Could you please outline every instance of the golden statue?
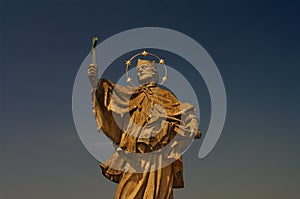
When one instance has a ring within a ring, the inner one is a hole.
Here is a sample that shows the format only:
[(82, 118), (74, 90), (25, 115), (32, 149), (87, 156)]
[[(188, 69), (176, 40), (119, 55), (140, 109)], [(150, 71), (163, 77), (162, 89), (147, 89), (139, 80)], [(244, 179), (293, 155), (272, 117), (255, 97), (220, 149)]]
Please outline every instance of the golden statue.
[[(94, 61), (89, 67), (88, 72), (90, 81), (93, 87), (93, 109), (98, 127), (107, 136), (112, 140), (116, 147), (116, 151), (107, 161), (100, 164), (103, 175), (112, 181), (118, 183), (115, 199), (173, 199), (173, 188), (184, 188), (182, 158), (181, 153), (176, 150), (178, 148), (186, 148), (190, 143), (185, 141), (185, 138), (200, 138), (200, 132), (198, 129), (198, 121), (195, 113), (195, 109), (192, 105), (185, 103), (180, 103), (174, 95), (169, 91), (161, 88), (158, 82), (159, 80), (156, 63), (152, 61), (143, 59), (138, 59), (136, 67), (138, 79), (140, 86), (124, 86), (112, 83), (110, 80), (104, 79), (97, 80), (98, 68)], [(173, 142), (167, 155), (162, 153), (157, 155), (149, 156), (151, 161), (147, 159), (141, 160), (131, 156), (125, 157), (127, 153), (143, 155), (162, 150), (161, 149)], [(127, 69), (134, 57), (126, 62), (126, 72), (129, 82), (133, 80), (127, 75)], [(147, 57), (150, 53), (143, 51), (139, 55)], [(167, 159), (172, 161), (166, 164), (162, 164)], [(164, 60), (160, 59), (159, 63), (164, 65)], [(180, 137), (174, 141), (175, 136)], [(119, 166), (126, 169), (118, 169)], [(163, 81), (167, 80), (165, 75)], [(129, 117), (125, 117), (126, 113)]]

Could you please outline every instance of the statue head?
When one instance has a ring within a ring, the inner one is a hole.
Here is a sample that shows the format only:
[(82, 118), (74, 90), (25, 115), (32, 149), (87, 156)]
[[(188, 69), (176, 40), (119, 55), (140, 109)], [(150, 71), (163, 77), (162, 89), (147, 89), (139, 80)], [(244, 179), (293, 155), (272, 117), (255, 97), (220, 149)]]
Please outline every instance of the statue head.
[(158, 73), (157, 69), (156, 64), (154, 61), (138, 59), (138, 60), (136, 68), (137, 72), (138, 80), (140, 84), (146, 84), (151, 82), (158, 83), (159, 80)]

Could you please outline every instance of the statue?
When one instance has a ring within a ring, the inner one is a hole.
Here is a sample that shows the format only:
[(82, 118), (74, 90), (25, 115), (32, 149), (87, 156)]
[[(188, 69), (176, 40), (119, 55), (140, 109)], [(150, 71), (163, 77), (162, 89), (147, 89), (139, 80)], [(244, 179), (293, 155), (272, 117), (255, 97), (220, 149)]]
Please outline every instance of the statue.
[[(115, 199), (173, 199), (173, 188), (184, 188), (183, 175), (183, 169), (181, 153), (184, 150), (177, 152), (176, 148), (185, 148), (190, 144), (185, 141), (186, 136), (191, 139), (200, 138), (200, 132), (198, 128), (198, 120), (195, 114), (195, 109), (192, 105), (185, 103), (180, 103), (177, 99), (171, 92), (160, 87), (158, 82), (159, 80), (156, 62), (146, 59), (138, 59), (136, 67), (138, 79), (140, 86), (124, 86), (116, 84), (106, 79), (102, 79), (98, 80), (98, 67), (94, 62), (89, 66), (88, 73), (89, 79), (92, 85), (93, 107), (98, 128), (100, 130), (113, 141), (116, 151), (107, 161), (100, 164), (103, 175), (111, 181), (119, 183), (115, 195)], [(159, 151), (172, 142), (175, 136), (181, 137), (173, 142), (168, 153), (150, 156), (150, 158), (144, 160), (126, 155), (127, 153), (133, 154), (144, 155)], [(136, 55), (126, 62), (126, 71), (134, 58), (140, 56), (146, 57), (151, 55), (158, 59), (156, 55), (144, 51)], [(159, 64), (164, 64), (164, 60), (159, 58)], [(167, 159), (172, 161), (166, 164), (162, 164)], [(127, 73), (128, 82), (133, 81)], [(165, 75), (162, 81), (166, 81)], [(118, 165), (124, 169), (118, 169)]]

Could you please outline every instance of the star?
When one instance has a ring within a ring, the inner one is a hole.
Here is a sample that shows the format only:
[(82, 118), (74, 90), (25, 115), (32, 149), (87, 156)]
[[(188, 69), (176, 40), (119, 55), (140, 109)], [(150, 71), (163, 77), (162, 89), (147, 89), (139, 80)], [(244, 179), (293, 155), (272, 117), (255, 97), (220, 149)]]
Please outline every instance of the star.
[(125, 66), (127, 66), (131, 65), (131, 61), (129, 60), (127, 60), (125, 64), (127, 65)]
[(127, 80), (127, 82), (131, 82), (132, 80), (132, 78), (128, 77)]
[(142, 53), (143, 56), (147, 56), (148, 54), (149, 53), (144, 50)]
[(160, 59), (159, 63), (164, 65), (165, 64), (165, 60), (161, 59)]
[(165, 75), (162, 79), (163, 82), (167, 81), (167, 77)]

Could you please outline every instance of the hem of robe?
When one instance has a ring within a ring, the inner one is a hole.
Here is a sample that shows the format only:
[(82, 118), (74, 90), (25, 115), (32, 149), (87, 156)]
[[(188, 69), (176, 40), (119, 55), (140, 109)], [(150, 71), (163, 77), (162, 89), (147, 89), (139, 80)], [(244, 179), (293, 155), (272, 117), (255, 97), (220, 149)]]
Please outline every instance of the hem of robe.
[[(179, 189), (180, 188), (184, 188), (184, 184), (182, 166), (182, 160), (179, 160), (179, 159), (172, 163), (171, 162), (172, 167), (172, 171), (173, 175), (174, 178), (172, 187), (175, 188)], [(99, 165), (102, 171), (103, 176), (104, 176), (111, 181), (116, 183), (118, 184), (122, 178), (124, 173), (124, 172), (110, 167), (105, 164), (106, 163), (102, 163)]]
[[(174, 112), (167, 114), (173, 122), (169, 122), (163, 129), (154, 136), (147, 138), (142, 138), (140, 137), (133, 139), (121, 130), (116, 123), (112, 114), (113, 112), (120, 116), (127, 110), (128, 103), (123, 103), (123, 96), (126, 96), (129, 91), (135, 90), (134, 88), (118, 86), (107, 80), (101, 79), (98, 84), (98, 87), (95, 93), (93, 106), (94, 108), (96, 119), (99, 129), (102, 129), (104, 134), (108, 136), (116, 144), (126, 151), (135, 152), (138, 150), (138, 143), (143, 143), (150, 147), (153, 150), (159, 149), (172, 140), (176, 134), (182, 137), (184, 137), (191, 133), (189, 128), (189, 123), (195, 116), (193, 107), (191, 105), (185, 104), (180, 108), (179, 103), (175, 97), (167, 91), (157, 88), (160, 91), (165, 95), (160, 96), (167, 101), (166, 103), (160, 102), (160, 105), (167, 108), (170, 107)], [(172, 168), (174, 179), (173, 184), (173, 188), (184, 188), (182, 159), (180, 155), (180, 159), (176, 159), (172, 164)], [(107, 166), (111, 164), (100, 163), (100, 166), (102, 170), (102, 173), (105, 177), (114, 182), (119, 183), (122, 177), (124, 172)], [(189, 117), (181, 118), (183, 125), (176, 123), (177, 119), (182, 113), (192, 113)], [(139, 100), (138, 95), (138, 89), (134, 93), (135, 98), (127, 98), (131, 100)], [(201, 138), (200, 130), (195, 134), (195, 138)], [(133, 110), (134, 108), (133, 104), (139, 104), (137, 103), (131, 103), (129, 106), (129, 110)], [(115, 88), (117, 95), (112, 96), (112, 93)], [(112, 161), (119, 161), (112, 158)], [(178, 110), (174, 108), (178, 106)]]

